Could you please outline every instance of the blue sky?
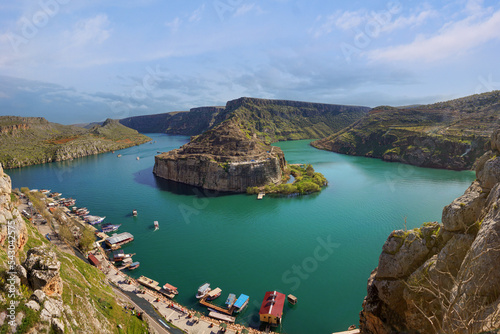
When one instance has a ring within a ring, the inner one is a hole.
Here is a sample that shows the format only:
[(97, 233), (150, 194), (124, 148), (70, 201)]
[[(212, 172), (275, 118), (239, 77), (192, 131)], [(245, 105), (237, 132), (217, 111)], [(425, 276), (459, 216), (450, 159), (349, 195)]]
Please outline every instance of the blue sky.
[(500, 4), (496, 1), (388, 1), (198, 0), (188, 1), (68, 0), (12, 1), (0, 0), (0, 115), (44, 116), (51, 121), (67, 124), (181, 110), (210, 105), (224, 105), (226, 101), (243, 96), (369, 106), (423, 104), (455, 98), (500, 88)]

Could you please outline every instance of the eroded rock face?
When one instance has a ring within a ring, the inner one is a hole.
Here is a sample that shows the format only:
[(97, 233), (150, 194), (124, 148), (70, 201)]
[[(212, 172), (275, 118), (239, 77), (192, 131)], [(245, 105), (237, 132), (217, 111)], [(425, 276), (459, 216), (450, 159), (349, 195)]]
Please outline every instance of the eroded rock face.
[(196, 138), (179, 149), (164, 153), (155, 157), (154, 174), (159, 177), (173, 181), (217, 191), (238, 192), (245, 192), (248, 187), (261, 186), (271, 183), (281, 183), (282, 171), (286, 164), (283, 152), (279, 148), (266, 145), (254, 137), (243, 132), (239, 124), (233, 120), (228, 120), (216, 128)]
[(496, 131), (492, 138), (491, 151), (486, 153), (476, 164), (478, 178), (467, 190), (464, 194), (443, 209), (442, 225), (428, 224), (420, 229), (407, 232), (401, 231), (393, 231), (384, 245), (379, 260), (379, 265), (368, 281), (368, 294), (363, 304), (363, 310), (360, 315), (360, 327), (362, 333), (480, 333), (500, 328), (500, 158), (495, 157), (500, 154), (500, 132)]
[(48, 296), (57, 295), (61, 295), (63, 290), (63, 286), (59, 271), (61, 264), (57, 259), (56, 254), (48, 249), (47, 247), (37, 247), (29, 250), (27, 254), (27, 257), (23, 265), (26, 268), (28, 281), (33, 290), (41, 290)]

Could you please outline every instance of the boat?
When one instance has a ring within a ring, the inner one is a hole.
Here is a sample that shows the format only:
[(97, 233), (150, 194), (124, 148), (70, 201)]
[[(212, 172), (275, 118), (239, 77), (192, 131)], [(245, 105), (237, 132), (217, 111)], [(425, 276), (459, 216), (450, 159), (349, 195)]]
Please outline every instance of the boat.
[(210, 284), (208, 283), (204, 283), (204, 284), (200, 286), (196, 295), (196, 298), (199, 299), (203, 298), (204, 297), (211, 291)]
[(105, 216), (103, 217), (88, 215), (87, 215), (83, 217), (85, 222), (90, 223), (88, 224), (94, 225), (102, 223), (102, 221), (106, 218)]
[(240, 313), (247, 305), (250, 297), (244, 294), (240, 294), (240, 295), (234, 304), (235, 310), (236, 313)]
[(165, 285), (163, 285), (163, 290), (169, 294), (173, 294), (176, 295), (178, 294), (177, 287), (175, 287), (172, 285), (168, 283), (165, 283)]
[(112, 236), (105, 239), (105, 243), (113, 250), (120, 248), (121, 246), (125, 244), (133, 241), (134, 239), (133, 235), (127, 232), (123, 232), (125, 233), (116, 234), (116, 233), (112, 235)]
[(214, 300), (220, 296), (222, 291), (221, 289), (217, 287), (216, 289), (212, 290), (206, 295), (206, 299), (209, 301), (210, 301)]
[(236, 298), (235, 294), (231, 293), (230, 293), (227, 298), (225, 303), (227, 306), (229, 310), (232, 307), (236, 300)]
[(81, 208), (76, 211), (76, 215), (81, 216), (85, 216), (89, 214), (89, 210), (85, 208)]
[(155, 231), (159, 229), (159, 225), (158, 221), (154, 221), (154, 229)]
[(140, 160), (140, 157), (136, 157), (136, 160)]
[(45, 195), (48, 195), (51, 191), (52, 190), (43, 189), (39, 191), (41, 192), (41, 193)]
[(112, 232), (118, 230), (121, 225), (122, 224), (115, 225), (111, 224), (107, 224), (107, 225), (102, 226), (101, 231), (104, 233)]
[(128, 266), (128, 270), (133, 270), (139, 267), (140, 263), (141, 262), (134, 262), (129, 265), (131, 266)]
[(133, 216), (137, 216), (138, 213), (137, 210), (133, 210), (132, 213)]

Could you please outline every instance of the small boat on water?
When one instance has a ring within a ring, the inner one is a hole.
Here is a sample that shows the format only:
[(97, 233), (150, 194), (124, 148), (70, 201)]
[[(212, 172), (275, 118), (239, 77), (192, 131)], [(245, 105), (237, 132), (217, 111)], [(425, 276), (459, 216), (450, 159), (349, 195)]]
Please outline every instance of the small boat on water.
[(235, 294), (232, 293), (231, 292), (226, 300), (225, 304), (227, 305), (228, 309), (230, 309), (232, 307), (236, 300), (236, 298)]
[(39, 191), (41, 192), (41, 193), (45, 195), (48, 195), (51, 191), (52, 190), (43, 189)]
[(132, 212), (133, 217), (134, 216), (137, 216), (138, 214), (137, 210), (134, 209)]
[(85, 208), (80, 208), (82, 209), (78, 209), (75, 214), (79, 216), (85, 216), (89, 214), (89, 210)]
[(102, 226), (101, 230), (103, 233), (107, 233), (112, 232), (118, 230), (121, 225), (122, 224), (115, 225), (111, 224), (107, 224)]
[(140, 263), (141, 262), (134, 262), (129, 265), (131, 266), (128, 266), (128, 270), (133, 270), (139, 267)]
[(211, 291), (210, 284), (208, 283), (204, 283), (204, 284), (200, 286), (196, 295), (196, 298), (199, 299), (203, 298), (204, 297)]
[(103, 217), (88, 215), (87, 215), (83, 217), (84, 221), (88, 223), (89, 224), (94, 225), (102, 223), (102, 221), (107, 217)]
[(172, 285), (168, 283), (165, 283), (164, 287), (163, 285), (163, 290), (165, 290), (168, 294), (172, 294), (177, 295), (178, 293), (177, 287), (175, 287)]
[(209, 301), (210, 301), (214, 300), (220, 296), (222, 291), (221, 289), (217, 287), (216, 289), (212, 290), (206, 295), (206, 299)]
[(244, 294), (240, 294), (240, 295), (234, 304), (235, 310), (236, 313), (240, 313), (248, 304), (249, 300), (249, 296), (248, 296)]
[(155, 231), (159, 229), (159, 225), (158, 221), (154, 221), (154, 229)]

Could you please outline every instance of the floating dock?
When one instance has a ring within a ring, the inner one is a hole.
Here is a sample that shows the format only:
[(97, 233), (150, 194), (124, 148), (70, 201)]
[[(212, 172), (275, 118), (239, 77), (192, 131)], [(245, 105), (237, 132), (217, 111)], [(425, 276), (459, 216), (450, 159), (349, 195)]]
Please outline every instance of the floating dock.
[(219, 313), (220, 312), (211, 311), (208, 316), (219, 320), (225, 321), (230, 323), (234, 323), (235, 321), (235, 317), (234, 317)]
[(266, 195), (265, 194), (264, 192), (260, 192), (257, 197), (258, 200), (264, 199), (262, 198)]
[(161, 288), (158, 282), (148, 278), (144, 276), (140, 276), (138, 280), (137, 278), (137, 282), (146, 287), (155, 291), (160, 292)]
[(232, 315), (234, 308), (232, 307), (229, 309), (224, 308), (213, 304), (206, 301), (206, 298), (202, 298), (201, 300), (200, 298), (200, 304), (201, 304), (210, 308), (214, 309), (215, 311), (229, 315)]

